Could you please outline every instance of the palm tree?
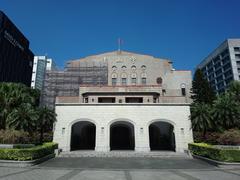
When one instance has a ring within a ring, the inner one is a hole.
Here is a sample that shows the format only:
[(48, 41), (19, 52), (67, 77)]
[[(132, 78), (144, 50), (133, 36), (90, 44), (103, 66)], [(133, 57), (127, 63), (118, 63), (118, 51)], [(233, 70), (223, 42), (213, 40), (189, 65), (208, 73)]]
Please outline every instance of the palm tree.
[(232, 83), (231, 81), (229, 88), (228, 87), (228, 92), (233, 94), (234, 97), (237, 102), (240, 103), (240, 82), (238, 81), (233, 81)]
[(192, 122), (192, 129), (198, 131), (202, 131), (203, 133), (204, 138), (208, 129), (209, 130), (213, 128), (214, 126), (212, 118), (212, 115), (211, 106), (207, 104), (201, 103), (193, 103), (191, 107), (191, 113), (190, 117)]
[(56, 113), (52, 110), (51, 110), (46, 107), (42, 107), (40, 108), (39, 108), (38, 112), (39, 114), (38, 125), (40, 132), (40, 143), (42, 143), (43, 139), (43, 134), (44, 132), (51, 131), (53, 126), (53, 123), (56, 122)]
[(1, 105), (0, 112), (0, 129), (5, 129), (6, 127), (6, 120), (8, 116), (13, 110), (14, 109), (18, 108), (21, 104), (26, 103), (33, 105), (35, 104), (35, 100), (38, 96), (39, 93), (34, 91), (22, 84), (18, 83), (8, 83), (2, 82), (4, 83), (0, 83), (0, 107)]
[(213, 107), (214, 111), (213, 116), (214, 120), (224, 129), (228, 129), (233, 128), (237, 126), (239, 126), (240, 120), (240, 109), (239, 105), (235, 99), (232, 93), (224, 93), (226, 94), (219, 95), (217, 99), (214, 102)]
[(26, 103), (25, 103), (20, 106), (16, 108), (8, 115), (7, 120), (7, 125), (10, 129), (11, 128), (18, 130), (23, 130), (28, 132), (31, 133), (36, 129), (36, 124), (39, 117), (38, 113), (34, 110), (30, 104)]

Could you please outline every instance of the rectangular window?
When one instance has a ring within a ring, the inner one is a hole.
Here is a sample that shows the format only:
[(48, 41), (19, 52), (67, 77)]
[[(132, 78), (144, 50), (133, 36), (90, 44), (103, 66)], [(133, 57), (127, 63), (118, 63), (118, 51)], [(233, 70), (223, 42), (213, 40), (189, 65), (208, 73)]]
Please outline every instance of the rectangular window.
[(228, 49), (225, 49), (221, 54), (221, 56), (222, 58), (229, 54), (229, 53)]
[(186, 96), (186, 89), (185, 88), (181, 88), (181, 90), (182, 96)]
[(222, 69), (219, 69), (219, 70), (215, 72), (216, 77), (217, 76), (221, 74), (222, 73)]
[(126, 103), (143, 103), (143, 98), (141, 97), (126, 97), (125, 100)]
[(240, 68), (237, 68), (238, 72), (239, 74), (240, 72)]
[(116, 86), (117, 82), (117, 78), (112, 78), (112, 86)]
[(235, 54), (235, 58), (237, 59), (240, 59), (240, 54)]
[(116, 100), (115, 97), (99, 97), (98, 99), (98, 103), (115, 103)]
[(127, 79), (126, 78), (122, 78), (122, 84), (123, 86), (127, 85)]
[(136, 85), (137, 80), (135, 79), (137, 78), (132, 78), (131, 81), (132, 84), (135, 85)]
[(141, 79), (142, 83), (141, 81), (142, 85), (146, 85), (146, 78), (143, 78)]
[(234, 47), (234, 51), (236, 52), (240, 52), (240, 47)]

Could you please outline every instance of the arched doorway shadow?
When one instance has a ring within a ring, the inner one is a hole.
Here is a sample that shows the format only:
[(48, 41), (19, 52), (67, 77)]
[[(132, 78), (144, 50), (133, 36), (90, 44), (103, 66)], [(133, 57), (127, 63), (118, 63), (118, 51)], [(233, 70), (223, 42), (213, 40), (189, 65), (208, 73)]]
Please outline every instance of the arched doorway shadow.
[(134, 132), (134, 128), (133, 124), (130, 123), (125, 121), (118, 121), (111, 124), (110, 129), (110, 150), (134, 150), (135, 148), (135, 141)]
[(71, 146), (70, 144), (71, 149), (70, 149), (71, 151), (76, 150), (93, 150), (95, 149), (95, 145), (96, 127), (94, 123), (87, 121), (80, 121), (75, 123), (74, 123), (71, 128)]
[(157, 121), (158, 122), (151, 123), (149, 126), (149, 134), (150, 150), (166, 150), (175, 151), (175, 139), (174, 126), (171, 124), (167, 122)]

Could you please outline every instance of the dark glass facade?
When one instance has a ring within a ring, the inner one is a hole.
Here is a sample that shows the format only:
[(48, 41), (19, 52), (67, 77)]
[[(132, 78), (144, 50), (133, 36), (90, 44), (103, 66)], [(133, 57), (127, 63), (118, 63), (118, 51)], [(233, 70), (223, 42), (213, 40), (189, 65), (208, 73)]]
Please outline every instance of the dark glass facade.
[(33, 54), (29, 48), (29, 42), (26, 38), (1, 10), (0, 12), (0, 82), (20, 82), (29, 86), (31, 85), (32, 68), (33, 64), (33, 59), (34, 55)]

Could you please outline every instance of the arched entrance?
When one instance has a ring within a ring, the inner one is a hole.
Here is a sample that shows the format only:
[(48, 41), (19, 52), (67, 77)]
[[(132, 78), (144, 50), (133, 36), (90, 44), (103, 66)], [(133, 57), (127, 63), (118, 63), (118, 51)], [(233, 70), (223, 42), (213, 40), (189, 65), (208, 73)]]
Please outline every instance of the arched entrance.
[(71, 138), (71, 150), (94, 150), (95, 148), (95, 142), (96, 130), (96, 126), (92, 123), (88, 121), (81, 121), (77, 122), (72, 125)]
[(123, 121), (119, 121), (114, 123), (110, 126), (110, 150), (134, 150), (135, 146), (134, 133), (134, 127), (131, 123)]
[(153, 150), (168, 150), (175, 151), (175, 141), (174, 126), (171, 124), (167, 122), (164, 122), (158, 121), (149, 125), (149, 135), (150, 149)]

